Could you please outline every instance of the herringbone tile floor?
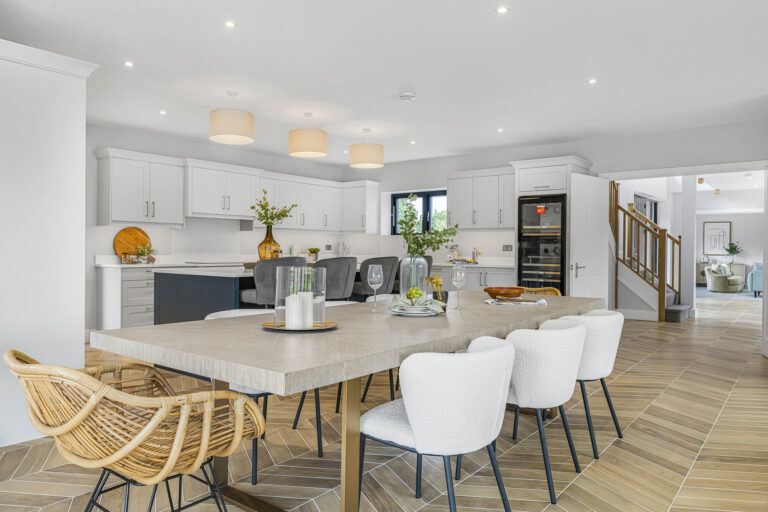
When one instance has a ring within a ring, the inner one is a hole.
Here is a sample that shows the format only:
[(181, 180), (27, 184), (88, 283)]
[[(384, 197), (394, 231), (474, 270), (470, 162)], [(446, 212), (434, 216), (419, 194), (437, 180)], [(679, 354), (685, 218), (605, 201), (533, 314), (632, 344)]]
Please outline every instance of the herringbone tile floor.
[[(574, 472), (560, 419), (551, 420), (545, 427), (558, 497), (557, 505), (549, 505), (538, 436), (533, 418), (522, 415), (518, 441), (511, 440), (512, 421), (506, 421), (498, 441), (499, 463), (513, 510), (530, 511), (768, 511), (768, 361), (758, 352), (761, 301), (699, 298), (699, 318), (679, 324), (627, 321), (614, 372), (608, 382), (625, 436), (618, 440), (599, 383), (588, 386), (601, 457), (593, 461), (580, 392), (566, 405), (582, 468), (581, 475)], [(249, 485), (250, 442), (232, 457), (230, 466), (235, 485), (285, 510), (321, 512), (338, 510), (340, 416), (334, 413), (336, 390), (332, 387), (321, 390), (325, 457), (317, 458), (312, 399), (307, 402), (297, 431), (290, 429), (299, 396), (270, 397), (267, 438), (260, 448), (259, 485)], [(81, 511), (97, 477), (98, 470), (83, 470), (63, 461), (48, 438), (0, 449), (0, 511)], [(361, 511), (447, 511), (442, 462), (425, 458), (422, 499), (414, 498), (415, 455), (375, 444), (367, 449)], [(461, 478), (455, 487), (459, 508), (466, 511), (503, 510), (485, 451), (465, 456)], [(365, 409), (390, 399), (386, 373), (376, 376)], [(132, 492), (132, 511), (144, 510), (148, 497), (144, 488)], [(88, 350), (88, 365), (115, 359), (109, 354)], [(175, 377), (174, 386), (186, 390), (205, 385), (191, 379)], [(119, 510), (122, 497), (118, 491), (103, 504), (111, 510)], [(155, 510), (168, 509), (167, 499), (161, 495)], [(190, 485), (184, 497), (191, 498), (201, 490)], [(213, 505), (200, 505), (195, 510), (214, 510)]]

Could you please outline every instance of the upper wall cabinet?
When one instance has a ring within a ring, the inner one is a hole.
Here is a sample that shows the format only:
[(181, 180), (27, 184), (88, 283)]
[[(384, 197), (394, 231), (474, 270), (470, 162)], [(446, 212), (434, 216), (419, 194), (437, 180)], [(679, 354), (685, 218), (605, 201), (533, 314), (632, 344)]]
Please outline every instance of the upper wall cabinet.
[(184, 168), (182, 159), (152, 155), (108, 148), (95, 151), (98, 162), (98, 223), (104, 225), (115, 223), (159, 223), (173, 225), (181, 225), (184, 221)]
[(192, 217), (202, 217), (244, 219), (252, 219), (255, 213), (250, 208), (255, 202), (258, 170), (235, 166), (225, 165), (187, 159), (187, 190), (186, 215)]
[(515, 211), (514, 174), (507, 168), (464, 172), (458, 177), (450, 177), (447, 184), (448, 216), (449, 225), (458, 224), (460, 229), (487, 229), (515, 227)]
[(341, 229), (345, 232), (363, 232), (369, 234), (378, 234), (379, 228), (379, 183), (370, 181), (361, 182), (346, 182), (340, 184), (341, 192)]
[(576, 173), (583, 174), (588, 173), (592, 163), (577, 156), (568, 156), (511, 162), (516, 172), (518, 195), (534, 195), (563, 194), (568, 192), (570, 173)]

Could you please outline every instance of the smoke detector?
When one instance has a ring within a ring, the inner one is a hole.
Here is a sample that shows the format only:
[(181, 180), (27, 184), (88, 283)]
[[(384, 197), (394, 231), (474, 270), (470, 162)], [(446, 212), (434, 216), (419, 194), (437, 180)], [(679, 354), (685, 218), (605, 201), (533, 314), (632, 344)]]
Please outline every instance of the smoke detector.
[(399, 95), (400, 100), (404, 102), (414, 102), (416, 99), (416, 94), (414, 91), (410, 90), (404, 90), (406, 91), (401, 91)]

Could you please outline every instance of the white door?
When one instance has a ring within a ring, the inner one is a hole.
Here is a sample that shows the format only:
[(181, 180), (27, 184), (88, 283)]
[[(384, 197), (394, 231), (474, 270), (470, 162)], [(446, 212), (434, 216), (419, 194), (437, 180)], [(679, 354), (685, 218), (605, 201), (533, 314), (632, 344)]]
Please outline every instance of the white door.
[(324, 227), (325, 221), (323, 214), (323, 187), (319, 185), (309, 184), (301, 184), (299, 191), (299, 225), (301, 229), (319, 230)]
[(193, 168), (191, 174), (192, 183), (191, 186), (191, 208), (193, 213), (204, 214), (216, 214), (221, 215), (226, 213), (226, 173), (222, 171), (200, 168)]
[(111, 220), (117, 222), (149, 222), (150, 208), (148, 194), (148, 176), (149, 164), (145, 162), (115, 158), (111, 163), (112, 167), (111, 174)]
[(184, 168), (179, 166), (151, 163), (149, 169), (150, 221), (156, 223), (180, 224), (184, 222), (183, 202), (184, 192)]
[(472, 178), (457, 178), (448, 180), (447, 187), (448, 223), (450, 226), (458, 224), (460, 229), (468, 229), (473, 227), (473, 201)]
[(342, 231), (361, 231), (365, 230), (365, 187), (356, 187), (352, 188), (341, 188), (342, 219), (341, 223)]
[(474, 227), (479, 229), (488, 228), (497, 228), (499, 224), (499, 176), (485, 176), (473, 178), (473, 187)]
[(251, 175), (231, 172), (227, 174), (227, 194), (226, 214), (241, 217), (252, 217), (255, 213), (250, 207), (255, 204), (255, 195), (256, 177)]
[[(277, 204), (281, 207), (289, 206), (295, 204), (300, 205), (299, 191), (300, 183), (281, 181), (277, 180)], [(300, 207), (292, 209), (291, 216), (279, 222), (280, 228), (298, 228), (300, 219)]]
[(608, 299), (609, 251), (608, 194), (608, 181), (600, 178), (572, 173), (570, 192), (567, 198), (569, 205), (568, 225), (569, 249), (569, 270), (568, 295), (599, 298)]
[(327, 231), (340, 231), (341, 211), (341, 190), (334, 187), (323, 187), (323, 229)]
[(499, 176), (499, 227), (516, 229), (517, 204), (515, 194), (515, 174), (505, 174)]

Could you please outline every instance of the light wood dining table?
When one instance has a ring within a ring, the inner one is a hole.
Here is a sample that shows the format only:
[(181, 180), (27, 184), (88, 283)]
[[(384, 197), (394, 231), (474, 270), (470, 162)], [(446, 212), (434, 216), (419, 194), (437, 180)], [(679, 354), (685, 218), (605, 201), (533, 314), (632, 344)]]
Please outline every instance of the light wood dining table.
[[(192, 374), (210, 378), (215, 389), (227, 389), (230, 383), (254, 388), (282, 396), (342, 382), (342, 434), (340, 496), (340, 509), (345, 512), (358, 511), (360, 411), (360, 377), (398, 367), (407, 356), (419, 352), (452, 352), (465, 349), (474, 338), (485, 335), (503, 337), (513, 330), (523, 328), (536, 328), (546, 320), (568, 315), (580, 314), (606, 307), (603, 299), (547, 296), (547, 306), (519, 305), (490, 305), (483, 302), (487, 295), (480, 291), (461, 292), (461, 309), (448, 309), (445, 313), (434, 317), (413, 318), (390, 315), (383, 303), (378, 303), (378, 313), (371, 312), (372, 303), (363, 303), (327, 309), (327, 319), (338, 323), (338, 329), (324, 332), (290, 333), (265, 331), (260, 325), (271, 318), (261, 315), (140, 327), (91, 333), (91, 347)], [(227, 458), (217, 458), (214, 465), (217, 476), (224, 485), (223, 492), (228, 501), (246, 510), (275, 511), (276, 507), (227, 484), (229, 479)]]

